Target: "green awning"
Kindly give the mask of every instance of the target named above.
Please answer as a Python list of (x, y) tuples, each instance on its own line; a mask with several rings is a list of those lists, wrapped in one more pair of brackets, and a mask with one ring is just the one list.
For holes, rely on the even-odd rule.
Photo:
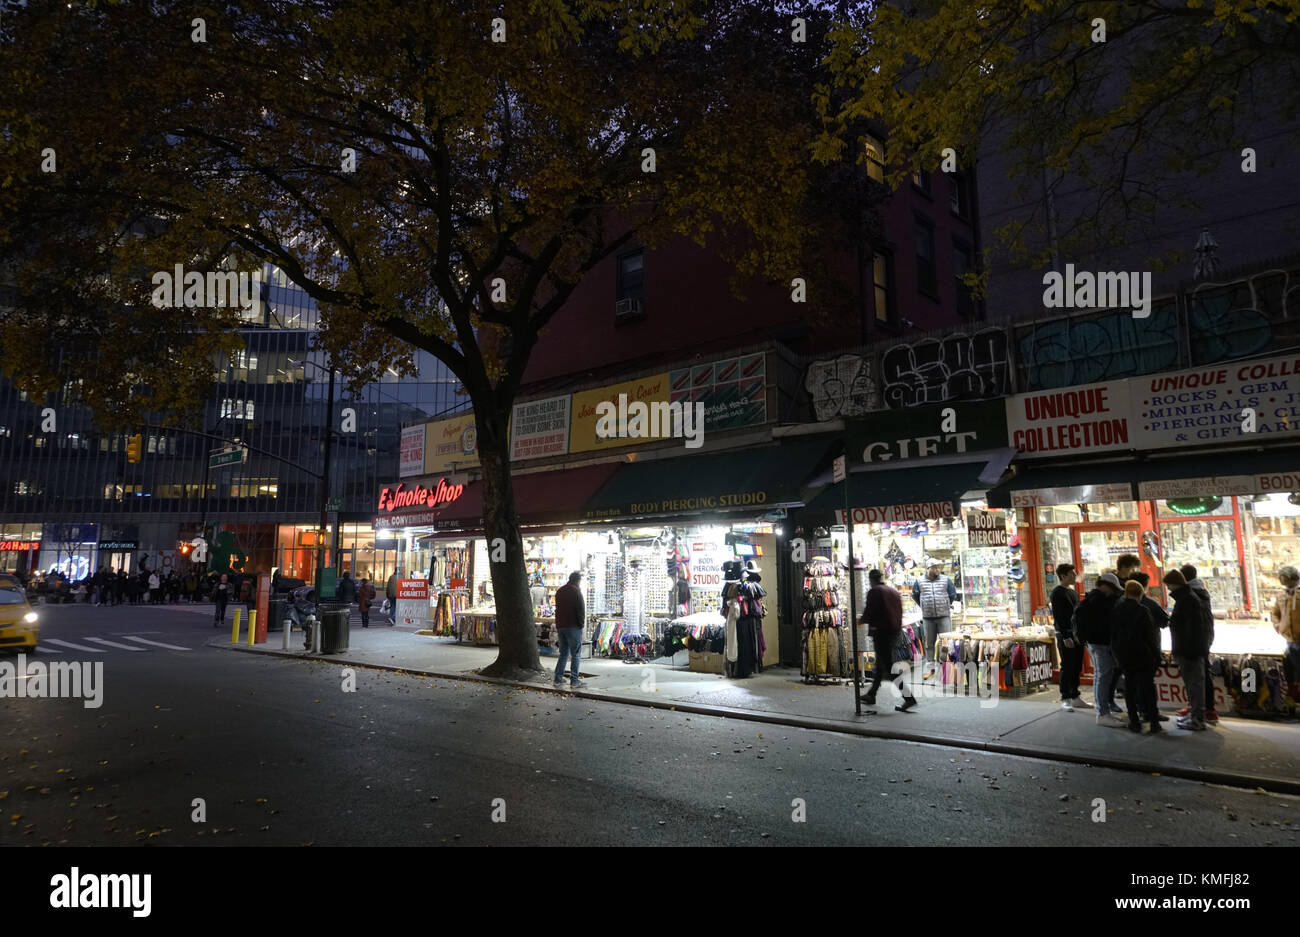
[(582, 519), (599, 520), (684, 516), (741, 511), (759, 515), (777, 507), (803, 503), (804, 485), (827, 460), (830, 448), (840, 444), (824, 438), (764, 447), (630, 463), (619, 467), (612, 479), (587, 501)]
[[(987, 500), (991, 507), (1010, 507), (1012, 491), (1188, 479), (1233, 476), (1252, 476), (1271, 473), (1288, 473), (1300, 475), (1300, 447), (1290, 446), (1268, 449), (1114, 462), (1055, 464), (1016, 463), (1018, 471), (1014, 478), (988, 491)], [(1139, 494), (1135, 483), (1132, 498)], [(1205, 491), (1206, 496), (1222, 492)]]

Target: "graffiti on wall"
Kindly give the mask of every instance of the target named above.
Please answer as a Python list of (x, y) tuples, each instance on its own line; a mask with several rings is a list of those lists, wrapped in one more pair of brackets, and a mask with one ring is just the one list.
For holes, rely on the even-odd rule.
[(826, 421), (842, 417), (862, 415), (882, 408), (874, 377), (873, 359), (860, 355), (846, 354), (836, 358), (812, 362), (805, 375), (805, 387), (811, 399), (817, 421)]
[(891, 409), (950, 401), (980, 399), (1007, 395), (1012, 392), (1008, 342), (1006, 332), (999, 328), (987, 328), (968, 336), (963, 334), (894, 345), (883, 353), (881, 363), (884, 405)]
[(1188, 298), (1188, 322), (1192, 363), (1196, 365), (1239, 358), (1267, 350), (1275, 353), (1300, 346), (1300, 323), (1288, 314), (1292, 310), (1300, 311), (1300, 275), (1294, 281), (1286, 270), (1274, 269), (1229, 282), (1198, 284)]
[(1090, 383), (1175, 369), (1179, 366), (1179, 329), (1176, 303), (1173, 296), (1153, 302), (1149, 318), (1135, 319), (1130, 309), (1116, 310), (1031, 324), (1017, 329), (1017, 351), (1021, 374), (1021, 388), (1024, 392)]

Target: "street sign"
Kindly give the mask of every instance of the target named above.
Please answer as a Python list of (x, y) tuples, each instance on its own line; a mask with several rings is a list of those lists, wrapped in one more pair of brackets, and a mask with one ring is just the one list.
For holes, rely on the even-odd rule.
[(246, 462), (247, 456), (247, 450), (242, 448), (211, 450), (209, 458), (209, 469), (218, 468), (229, 465)]
[(334, 512), (341, 511), (342, 505), (342, 498), (333, 498), (327, 501), (326, 510)]

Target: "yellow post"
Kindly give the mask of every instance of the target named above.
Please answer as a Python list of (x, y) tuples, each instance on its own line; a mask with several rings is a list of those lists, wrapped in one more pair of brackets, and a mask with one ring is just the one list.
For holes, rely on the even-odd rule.
[(236, 608), (234, 612), (232, 636), (232, 644), (238, 644), (240, 630), (242, 609)]
[(256, 631), (256, 627), (257, 613), (256, 609), (250, 609), (248, 634), (248, 638), (247, 642), (250, 646), (254, 644)]

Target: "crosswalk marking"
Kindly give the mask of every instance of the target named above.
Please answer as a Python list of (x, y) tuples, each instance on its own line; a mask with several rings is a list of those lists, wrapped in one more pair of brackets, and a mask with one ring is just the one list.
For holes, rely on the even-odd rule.
[(40, 640), (40, 645), (54, 644), (74, 650), (86, 652), (99, 653), (104, 653), (102, 648), (89, 647), (80, 645), (70, 642), (52, 638), (44, 638)]
[(86, 640), (91, 641), (108, 646), (131, 651), (144, 651), (147, 649), (123, 644), (92, 636), (88, 636)]
[(147, 638), (140, 637), (137, 635), (122, 635), (128, 639), (163, 648), (179, 651), (189, 651), (189, 648), (152, 640)]
[[(41, 652), (59, 654), (63, 653), (62, 651), (46, 646), (46, 642), (38, 642), (37, 646)], [(34, 648), (30, 649), (31, 650), (37, 650)]]

